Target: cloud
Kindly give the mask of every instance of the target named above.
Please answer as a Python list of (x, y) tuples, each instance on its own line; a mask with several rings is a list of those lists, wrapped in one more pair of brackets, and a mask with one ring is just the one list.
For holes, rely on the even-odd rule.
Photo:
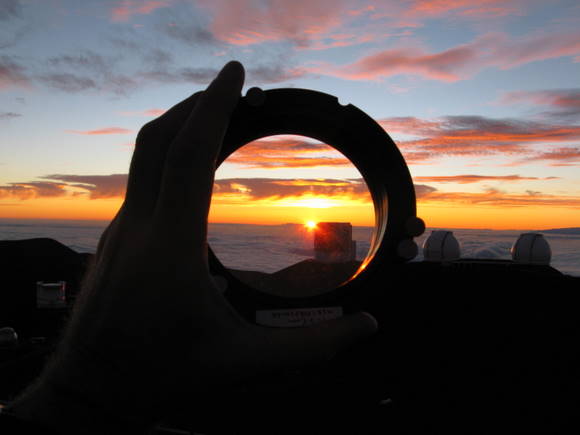
[(0, 120), (12, 119), (20, 117), (22, 117), (22, 114), (17, 113), (13, 112), (0, 112)]
[(141, 111), (129, 111), (119, 112), (121, 115), (128, 116), (153, 117), (157, 117), (163, 115), (166, 111), (166, 109), (162, 109), (154, 108), (153, 109), (149, 109)]
[(339, 66), (327, 64), (310, 68), (311, 72), (352, 80), (377, 80), (401, 74), (415, 75), (427, 79), (451, 82), (465, 79), (486, 68), (511, 69), (531, 62), (580, 55), (580, 34), (576, 31), (564, 33), (560, 32), (532, 34), (514, 38), (502, 33), (489, 33), (478, 37), (471, 42), (437, 52), (431, 52), (422, 47), (409, 45), (380, 51), (363, 57), (350, 64)]
[(64, 184), (64, 186), (71, 188), (71, 187), (84, 190), (89, 194), (90, 199), (98, 199), (118, 197), (124, 197), (128, 175), (124, 174), (98, 175), (63, 175), (55, 174), (53, 175), (47, 175), (39, 178), (50, 180), (54, 180)]
[(291, 41), (298, 46), (308, 46), (310, 41), (319, 39), (341, 25), (343, 15), (346, 15), (347, 2), (343, 0), (295, 0), (291, 1), (279, 0), (240, 0), (233, 2), (229, 0), (199, 0), (199, 4), (210, 13), (212, 19), (210, 29), (216, 39), (233, 45), (248, 45), (276, 41)]
[(22, 200), (62, 197), (81, 194), (87, 195), (91, 199), (115, 198), (116, 197), (124, 197), (127, 180), (127, 174), (98, 175), (57, 175), (44, 176), (39, 178), (50, 181), (18, 182), (10, 183), (0, 187), (0, 199), (15, 198)]
[(68, 54), (50, 57), (47, 62), (52, 66), (74, 69), (83, 69), (91, 71), (97, 71), (106, 74), (112, 66), (114, 60), (103, 56), (90, 50), (85, 50), (74, 55)]
[(341, 201), (345, 200), (366, 203), (372, 202), (368, 189), (362, 178), (354, 179), (289, 179), (267, 178), (228, 178), (224, 179), (216, 179), (214, 183), (213, 197), (212, 202), (234, 205), (242, 205), (250, 201), (281, 201), (289, 199), (294, 199), (319, 197)]
[(551, 107), (549, 111), (542, 112), (543, 116), (556, 120), (577, 122), (580, 118), (580, 88), (572, 89), (558, 89), (530, 91), (515, 91), (504, 94), (500, 100), (500, 103), (507, 104), (513, 104), (524, 103), (533, 105), (534, 107), (539, 105)]
[[(107, 91), (119, 95), (123, 95), (136, 88), (138, 84), (133, 74), (126, 75), (121, 73), (120, 58), (102, 55), (89, 50), (84, 50), (74, 54), (65, 54), (48, 58), (46, 62), (48, 71), (38, 74), (36, 78), (45, 85), (64, 92), (73, 93), (88, 91)], [(155, 53), (155, 50), (150, 50), (148, 54)]]
[(30, 86), (30, 79), (25, 73), (25, 68), (18, 63), (10, 56), (2, 55), (0, 58), (0, 89), (6, 89), (14, 87), (26, 87)]
[(551, 180), (560, 178), (558, 177), (547, 177), (543, 178), (535, 177), (523, 177), (519, 175), (506, 175), (502, 176), (482, 175), (454, 175), (452, 176), (415, 176), (413, 180), (424, 182), (449, 183), (468, 184), (491, 181), (498, 181), (502, 182), (506, 181), (513, 182), (542, 180)]
[[(138, 73), (139, 76), (150, 82), (167, 83), (186, 83), (207, 84), (213, 80), (220, 70), (220, 68), (206, 67), (169, 67), (167, 68), (155, 68), (146, 72)], [(251, 84), (278, 83), (301, 77), (307, 71), (297, 68), (293, 68), (281, 64), (272, 63), (268, 64), (250, 67), (246, 69), (246, 84)]]
[(247, 74), (248, 82), (257, 84), (264, 83), (278, 83), (300, 78), (308, 72), (303, 68), (291, 67), (286, 64), (281, 62), (282, 63), (275, 63), (253, 67), (249, 67), (247, 70)]
[(453, 82), (461, 79), (460, 71), (477, 59), (477, 52), (472, 47), (464, 46), (451, 49), (435, 54), (431, 54), (420, 48), (409, 47), (385, 50), (362, 58), (352, 64), (341, 67), (332, 67), (328, 66), (314, 68), (313, 72), (329, 75), (351, 80), (373, 80), (403, 74), (417, 75), (425, 78), (449, 82)]
[(28, 182), (26, 183), (10, 183), (4, 186), (0, 186), (0, 199), (11, 198), (15, 198), (23, 200), (38, 198), (53, 198), (67, 195), (66, 184), (51, 182)]
[(170, 22), (162, 27), (162, 31), (171, 38), (178, 41), (188, 44), (213, 44), (217, 42), (212, 33), (202, 25), (191, 21), (195, 18), (189, 16), (187, 21)]
[(408, 9), (406, 9), (402, 15), (407, 18), (432, 18), (447, 15), (456, 15), (466, 17), (491, 18), (517, 13), (522, 2), (517, 0), (450, 0), (446, 1), (436, 0), (416, 0), (409, 2)]
[(19, 0), (2, 0), (0, 3), (0, 21), (7, 21), (11, 19), (20, 17), (22, 9), (22, 6)]
[(419, 199), (429, 195), (437, 191), (437, 189), (431, 186), (419, 184), (415, 184), (414, 187), (416, 198)]
[(101, 129), (81, 131), (75, 130), (67, 130), (67, 132), (76, 134), (87, 135), (98, 135), (121, 134), (126, 134), (133, 133), (133, 130), (117, 127), (106, 127)]
[(453, 203), (463, 205), (476, 206), (480, 205), (485, 206), (512, 207), (545, 206), (553, 207), (580, 208), (580, 197), (574, 196), (557, 196), (534, 191), (528, 191), (525, 193), (508, 193), (495, 189), (488, 189), (483, 192), (450, 192), (434, 191), (420, 198), (420, 202), (425, 204), (428, 203), (444, 203), (449, 204)]
[(284, 168), (303, 168), (329, 166), (337, 167), (352, 166), (349, 160), (333, 148), (321, 143), (314, 143), (306, 140), (290, 138), (267, 140), (258, 140), (247, 144), (231, 155), (226, 161), (229, 164), (233, 164), (243, 168), (251, 169), (254, 168), (275, 169)]
[(516, 163), (516, 164), (529, 163), (541, 161), (546, 162), (551, 166), (573, 166), (580, 165), (580, 147), (561, 147), (548, 151), (536, 153)]
[(90, 77), (69, 73), (50, 73), (38, 75), (38, 79), (47, 86), (66, 92), (73, 93), (89, 90), (96, 90), (100, 88), (95, 81)]
[(136, 15), (147, 15), (160, 8), (165, 8), (171, 6), (171, 1), (167, 0), (121, 0), (111, 9), (111, 19), (115, 22), (126, 22)]
[(424, 157), (424, 162), (446, 156), (476, 156), (501, 154), (506, 155), (519, 156), (533, 153), (533, 145), (547, 145), (580, 141), (580, 126), (554, 124), (537, 121), (527, 121), (509, 118), (497, 119), (478, 116), (447, 116), (428, 120), (412, 117), (397, 117), (378, 120), (388, 133), (401, 136), (397, 143), (406, 157), (418, 153), (415, 157), (419, 160)]
[[(302, 205), (313, 199), (325, 199), (329, 204), (339, 206), (346, 202), (364, 204), (373, 203), (363, 178), (344, 179), (239, 178), (215, 179), (213, 202), (226, 205), (247, 205), (250, 200), (272, 205)], [(63, 197), (78, 195), (87, 195), (90, 200), (124, 197), (128, 174), (90, 175), (53, 174), (41, 177), (43, 181), (9, 183), (0, 187), (0, 199), (16, 198), (22, 200)], [(494, 189), (487, 189), (482, 192), (446, 192), (424, 184), (415, 184), (416, 197), (420, 203), (440, 203), (476, 206), (522, 207), (529, 206), (543, 206), (580, 208), (580, 197), (574, 196), (552, 195), (530, 190), (523, 193), (509, 193)]]

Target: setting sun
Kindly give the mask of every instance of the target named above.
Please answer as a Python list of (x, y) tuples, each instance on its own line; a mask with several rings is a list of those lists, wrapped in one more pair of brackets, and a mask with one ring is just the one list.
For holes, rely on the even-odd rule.
[(313, 221), (310, 220), (305, 223), (305, 227), (309, 230), (312, 230), (316, 229), (317, 225), (317, 223)]

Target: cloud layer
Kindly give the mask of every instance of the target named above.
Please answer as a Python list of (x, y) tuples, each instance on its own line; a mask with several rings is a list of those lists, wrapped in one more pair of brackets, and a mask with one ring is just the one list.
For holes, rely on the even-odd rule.
[[(212, 200), (217, 204), (235, 206), (244, 206), (254, 202), (269, 206), (295, 204), (306, 206), (318, 206), (314, 201), (311, 205), (308, 201), (314, 199), (326, 199), (326, 204), (333, 206), (368, 204), (372, 202), (368, 189), (362, 178), (348, 179), (240, 178), (224, 178), (215, 180)], [(50, 198), (82, 195), (92, 200), (111, 198), (122, 198), (125, 193), (127, 174), (96, 175), (70, 175), (56, 174), (42, 177), (45, 181), (23, 182), (14, 182), (0, 187), (0, 199), (5, 200), (13, 199), (28, 200), (39, 198)], [(480, 192), (456, 192), (442, 191), (430, 185), (415, 183), (415, 192), (419, 203), (439, 203), (476, 206), (480, 205), (506, 207), (540, 206), (580, 208), (580, 197), (571, 195), (555, 195), (529, 190), (522, 193), (507, 192), (496, 188), (487, 188)], [(448, 182), (467, 183), (499, 181), (522, 181), (535, 178), (515, 175), (494, 177), (479, 175), (461, 175), (448, 177), (432, 176), (416, 177), (415, 182), (431, 182), (444, 183)]]
[[(567, 164), (580, 163), (576, 157), (577, 147), (561, 146), (580, 142), (580, 125), (551, 123), (547, 122), (506, 118), (498, 119), (479, 116), (447, 116), (434, 119), (423, 119), (412, 117), (397, 117), (378, 120), (388, 133), (402, 137), (396, 142), (407, 159), (414, 163), (429, 162), (443, 157), (454, 156), (465, 157), (502, 155), (509, 158), (510, 164), (522, 164), (528, 161), (546, 160), (551, 164), (563, 163)], [(536, 150), (537, 146), (553, 148), (555, 144), (559, 144), (558, 153), (552, 154), (553, 150)], [(410, 135), (416, 139), (408, 139)], [(562, 161), (557, 161), (558, 155)]]

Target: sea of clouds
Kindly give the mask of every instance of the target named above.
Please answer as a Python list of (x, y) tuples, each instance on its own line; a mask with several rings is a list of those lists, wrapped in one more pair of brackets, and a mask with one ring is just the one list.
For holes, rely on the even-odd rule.
[[(313, 234), (301, 225), (274, 225), (210, 224), (208, 238), (210, 245), (222, 263), (229, 268), (273, 272), (313, 256)], [(46, 237), (55, 239), (78, 252), (94, 252), (100, 237), (107, 224), (102, 221), (30, 220), (0, 219), (0, 240), (10, 240)], [(498, 259), (511, 259), (510, 249), (522, 231), (508, 231), (461, 229), (450, 229), (461, 244), (461, 258)], [(580, 233), (560, 234), (547, 231), (543, 233), (551, 246), (552, 254), (552, 266), (566, 274), (580, 276)], [(363, 259), (368, 251), (372, 235), (372, 227), (353, 227), (353, 239), (357, 241), (357, 259)], [(420, 248), (430, 232), (429, 228), (424, 235), (415, 239)], [(417, 261), (423, 260), (420, 249)]]

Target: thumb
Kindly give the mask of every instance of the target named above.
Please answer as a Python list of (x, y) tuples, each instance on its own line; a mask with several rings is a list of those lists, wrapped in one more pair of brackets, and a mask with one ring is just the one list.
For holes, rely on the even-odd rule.
[(284, 368), (304, 366), (309, 364), (325, 362), (332, 358), (335, 354), (351, 346), (362, 339), (371, 335), (377, 331), (378, 325), (376, 320), (371, 314), (363, 312), (350, 315), (303, 328), (271, 329), (270, 348), (268, 353), (272, 368)]

